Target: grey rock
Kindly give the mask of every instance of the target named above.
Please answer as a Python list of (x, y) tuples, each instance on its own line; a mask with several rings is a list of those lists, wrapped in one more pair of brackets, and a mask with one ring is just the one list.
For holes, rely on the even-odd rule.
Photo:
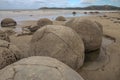
[(55, 59), (47, 57), (42, 57), (39, 56), (35, 57), (31, 57), (23, 59), (13, 64), (8, 66), (1, 70), (0, 71), (0, 80), (84, 80), (79, 74), (61, 62)]
[(94, 22), (90, 20), (77, 18), (74, 18), (72, 19), (67, 22), (66, 22), (65, 26), (67, 26), (71, 28), (77, 32), (82, 38), (85, 46), (85, 51), (88, 52), (96, 50), (100, 48), (101, 47), (102, 39), (102, 28), (100, 28), (100, 26)]
[(42, 28), (35, 32), (32, 38), (30, 46), (29, 55), (32, 56), (49, 56), (57, 59), (68, 65), (74, 69), (78, 69), (79, 68), (83, 65), (84, 59), (84, 46), (83, 42), (81, 38), (75, 31), (68, 27), (57, 25), (49, 25), (42, 27)]

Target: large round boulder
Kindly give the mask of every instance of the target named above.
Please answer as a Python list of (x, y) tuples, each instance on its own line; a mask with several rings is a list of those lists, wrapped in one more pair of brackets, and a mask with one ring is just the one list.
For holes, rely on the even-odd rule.
[(29, 54), (33, 56), (49, 56), (57, 59), (68, 65), (74, 69), (78, 69), (79, 68), (83, 65), (84, 59), (84, 46), (83, 42), (81, 38), (75, 31), (68, 27), (57, 25), (48, 25), (46, 26), (45, 26), (35, 32), (33, 36), (31, 41)]
[(46, 25), (52, 25), (53, 23), (50, 19), (46, 18), (41, 18), (43, 19), (38, 20), (37, 24), (39, 27), (40, 28)]
[(66, 21), (65, 17), (61, 16), (58, 16), (56, 19), (56, 21)]
[[(20, 59), (21, 55), (20, 57), (20, 52), (18, 48), (10, 43), (6, 41), (2, 40), (0, 40), (0, 69), (1, 69), (10, 64), (14, 62), (15, 62)], [(0, 80), (1, 80), (1, 79), (0, 78)]]
[(35, 57), (31, 57), (23, 59), (13, 64), (8, 66), (1, 70), (0, 71), (0, 80), (84, 80), (79, 74), (61, 62), (55, 59), (47, 57), (42, 57), (39, 56)]
[(0, 30), (0, 40), (4, 40), (10, 42), (10, 40), (9, 36), (6, 31), (4, 31)]
[(82, 37), (85, 47), (85, 51), (88, 52), (96, 50), (100, 48), (101, 47), (102, 39), (102, 32), (99, 26), (94, 22), (90, 20), (77, 18), (74, 18), (72, 19), (67, 22), (66, 22), (65, 26), (71, 27), (73, 29)]
[(7, 27), (16, 26), (17, 25), (16, 21), (10, 18), (6, 18), (2, 20), (1, 23), (2, 28), (3, 27)]

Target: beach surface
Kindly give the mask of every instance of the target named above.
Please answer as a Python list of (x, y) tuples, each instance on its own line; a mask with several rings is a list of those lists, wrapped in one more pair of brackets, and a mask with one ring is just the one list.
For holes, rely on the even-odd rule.
[[(55, 21), (55, 18), (60, 15), (66, 17), (67, 19), (67, 21), (72, 18), (90, 19), (90, 20), (99, 22), (100, 23), (103, 25), (103, 40), (100, 53), (98, 59), (90, 61), (86, 61), (83, 66), (83, 67), (78, 70), (78, 73), (86, 80), (119, 80), (120, 78), (120, 41), (120, 12), (105, 12), (103, 11), (99, 14), (82, 14), (86, 11), (82, 11), (76, 10), (77, 14), (78, 15), (74, 16), (70, 13), (75, 10), (67, 10), (69, 11), (64, 10), (60, 11), (61, 10), (50, 10), (50, 11), (45, 10), (43, 11), (0, 11), (0, 21), (5, 18), (8, 17), (12, 18), (16, 20), (18, 24), (16, 27), (23, 27), (27, 26), (34, 25), (36, 24), (38, 19), (43, 18), (45, 17), (50, 19), (53, 20), (54, 25), (64, 25), (65, 22), (59, 21)], [(21, 35), (23, 36), (10, 35), (11, 43), (15, 44), (21, 51), (24, 56), (25, 56), (29, 55), (27, 53), (29, 49), (30, 42), (32, 37), (32, 35)], [(0, 29), (5, 30), (13, 30), (16, 28), (1, 28), (0, 26)], [(108, 17), (104, 17), (105, 14)]]

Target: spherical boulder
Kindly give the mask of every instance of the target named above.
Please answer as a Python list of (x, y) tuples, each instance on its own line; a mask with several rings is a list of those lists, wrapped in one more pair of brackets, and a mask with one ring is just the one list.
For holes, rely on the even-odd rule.
[(2, 20), (1, 23), (2, 28), (3, 27), (7, 27), (16, 26), (17, 25), (16, 21), (10, 18), (6, 18)]
[(7, 79), (12, 80), (84, 80), (79, 74), (67, 66), (63, 63), (53, 58), (48, 57), (44, 57), (36, 56), (38, 57), (33, 56), (33, 57), (26, 58), (19, 61), (13, 64), (8, 66), (1, 70), (0, 71), (0, 80), (9, 80)]
[(71, 21), (66, 22), (65, 26), (71, 27), (73, 29), (82, 37), (85, 47), (85, 51), (88, 52), (96, 50), (100, 48), (101, 47), (102, 39), (102, 32), (99, 26), (94, 22), (90, 20), (77, 18), (74, 18), (70, 20)]
[(78, 14), (74, 11), (71, 13), (74, 15)]
[(44, 18), (41, 19), (37, 21), (38, 29), (46, 25), (52, 25), (53, 23), (50, 19)]
[(68, 65), (74, 69), (78, 69), (79, 68), (83, 65), (84, 59), (84, 46), (83, 42), (81, 38), (75, 31), (68, 27), (57, 25), (48, 25), (46, 26), (45, 26), (35, 32), (33, 36), (31, 41), (29, 54), (32, 56), (49, 56), (57, 59)]
[(4, 40), (10, 42), (10, 39), (6, 31), (4, 31), (0, 30), (0, 40)]
[[(21, 55), (20, 57), (20, 52), (18, 48), (10, 43), (6, 41), (2, 40), (0, 40), (0, 69), (1, 69), (10, 64), (20, 59)], [(1, 80), (1, 79), (0, 78), (0, 80)]]
[(56, 21), (66, 21), (65, 17), (61, 16), (58, 16), (56, 19)]

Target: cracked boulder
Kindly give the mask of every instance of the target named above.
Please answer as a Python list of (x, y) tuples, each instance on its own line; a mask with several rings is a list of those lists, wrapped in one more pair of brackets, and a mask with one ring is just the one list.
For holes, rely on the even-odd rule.
[(3, 27), (7, 27), (16, 26), (17, 25), (16, 21), (10, 18), (6, 18), (2, 20), (1, 23), (2, 28)]
[[(10, 43), (6, 41), (2, 40), (0, 40), (0, 69), (1, 69), (10, 64), (14, 62), (15, 62), (20, 59), (20, 52), (18, 48)], [(0, 80), (1, 80), (1, 79), (0, 78)]]
[(98, 49), (101, 47), (102, 39), (102, 27), (101, 29), (100, 25), (97, 25), (99, 24), (90, 20), (77, 18), (74, 18), (72, 19), (67, 22), (66, 22), (65, 26), (67, 26), (75, 30), (82, 38), (85, 46), (85, 50), (86, 52), (90, 52)]
[(84, 46), (83, 42), (81, 38), (75, 31), (68, 27), (57, 25), (49, 25), (42, 27), (42, 28), (35, 32), (32, 38), (30, 46), (29, 55), (32, 56), (47, 56), (55, 58), (59, 60), (68, 65), (74, 69), (78, 69), (79, 68), (83, 65), (84, 59)]
[(13, 64), (8, 66), (1, 70), (0, 71), (0, 80), (84, 80), (79, 74), (67, 66), (63, 63), (53, 58), (47, 57), (42, 57), (38, 56), (36, 57), (31, 57), (23, 59)]
[(0, 40), (4, 40), (10, 42), (10, 39), (7, 33), (7, 32), (0, 30)]

